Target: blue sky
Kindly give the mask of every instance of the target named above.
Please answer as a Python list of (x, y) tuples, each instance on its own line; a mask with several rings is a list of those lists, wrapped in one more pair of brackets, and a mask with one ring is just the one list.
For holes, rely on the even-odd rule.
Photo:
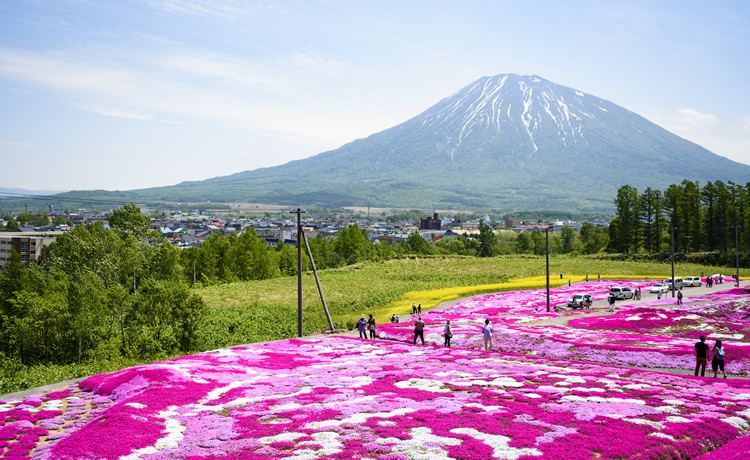
[(0, 154), (3, 166), (0, 187), (53, 190), (90, 189), (127, 190), (209, 178), (283, 163), (329, 150), (405, 121), (482, 76), (510, 73), (534, 75), (610, 100), (718, 154), (750, 165), (750, 2), (740, 1), (488, 1), (363, 1), (118, 0), (3, 0), (0, 4)]

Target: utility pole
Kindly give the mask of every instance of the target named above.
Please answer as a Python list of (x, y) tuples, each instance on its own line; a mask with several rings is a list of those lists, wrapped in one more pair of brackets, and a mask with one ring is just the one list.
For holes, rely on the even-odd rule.
[(736, 269), (735, 273), (736, 287), (739, 287), (739, 253), (738, 232), (739, 226), (734, 226), (735, 230), (736, 250)]
[(549, 271), (550, 273), (549, 266), (549, 228), (548, 225), (545, 229), (546, 251), (545, 249), (546, 257), (546, 308), (547, 312), (550, 312), (550, 294)]
[(289, 212), (297, 214), (297, 251), (298, 291), (298, 337), (303, 337), (302, 300), (302, 235), (301, 214), (307, 212), (298, 207), (295, 212), (294, 210)]
[(674, 269), (674, 227), (670, 227), (671, 235), (671, 291), (673, 299), (675, 296), (675, 285), (674, 276), (675, 278)]

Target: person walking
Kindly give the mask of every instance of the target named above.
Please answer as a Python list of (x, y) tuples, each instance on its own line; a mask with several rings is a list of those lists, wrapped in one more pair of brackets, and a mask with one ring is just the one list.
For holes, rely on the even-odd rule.
[(452, 337), (452, 332), (449, 318), (446, 322), (444, 329), (444, 346), (446, 347), (450, 347), (450, 341)]
[(421, 314), (415, 323), (414, 335), (414, 339), (413, 343), (416, 344), (418, 336), (420, 338), (421, 338), (422, 345), (424, 345), (424, 328), (425, 324), (422, 320)]
[(609, 308), (608, 311), (610, 312), (614, 312), (615, 303), (615, 299), (614, 295), (610, 294), (608, 297)]
[(493, 327), (488, 323), (490, 323), (489, 319), (485, 319), (485, 324), (482, 328), (483, 337), (484, 341), (484, 349), (487, 351), (491, 351), (493, 346), (492, 342), (492, 338), (494, 331)]
[(696, 363), (694, 375), (697, 376), (700, 368), (702, 378), (705, 377), (705, 370), (707, 363), (709, 348), (705, 341), (705, 336), (701, 335), (699, 343), (698, 341), (694, 346), (696, 353)]
[(714, 378), (718, 377), (717, 376), (717, 370), (719, 369), (723, 372), (723, 376), (726, 380), (725, 365), (725, 351), (722, 345), (722, 341), (717, 339), (714, 346), (712, 350), (713, 354), (713, 358), (711, 363), (711, 367), (714, 373)]
[(419, 303), (417, 309), (417, 314), (420, 315), (421, 315), (422, 311), (421, 303)]
[(366, 331), (367, 322), (363, 313), (357, 323), (357, 330), (358, 328), (360, 338), (364, 338), (365, 339), (367, 338)]
[(376, 329), (375, 325), (375, 321), (372, 314), (369, 314), (369, 318), (367, 322), (367, 328), (369, 332), (370, 339), (375, 339), (375, 333)]
[(412, 314), (416, 314), (417, 310), (416, 308), (416, 304), (414, 302), (412, 305)]
[(677, 294), (677, 305), (682, 305), (683, 303), (682, 298), (683, 300), (683, 295), (681, 289)]

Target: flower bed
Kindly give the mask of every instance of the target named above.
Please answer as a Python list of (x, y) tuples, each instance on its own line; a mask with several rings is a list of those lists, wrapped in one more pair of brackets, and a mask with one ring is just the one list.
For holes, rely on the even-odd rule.
[(731, 443), (747, 429), (750, 416), (750, 384), (742, 381), (709, 380), (585, 363), (439, 347), (416, 347), (399, 343), (330, 337), (317, 341), (288, 340), (261, 345), (224, 349), (92, 377), (67, 391), (1, 403), (0, 456), (44, 459), (283, 458), (503, 458), (522, 459), (545, 458), (630, 458), (636, 451), (640, 458), (692, 458), (728, 444), (732, 453), (750, 454), (743, 443)]
[[(676, 306), (676, 298), (666, 298), (629, 306), (618, 305), (618, 312), (609, 316), (585, 317), (587, 310), (546, 312), (546, 290), (508, 292), (479, 296), (424, 314), (426, 343), (442, 346), (445, 321), (450, 319), (453, 333), (452, 347), (479, 349), (483, 347), (481, 327), (485, 319), (490, 319), (495, 330), (493, 341), (494, 348), (507, 352), (581, 360), (617, 365), (662, 368), (693, 368), (695, 359), (693, 346), (700, 335), (706, 335), (709, 340), (721, 339), (728, 351), (727, 371), (734, 374), (750, 374), (750, 346), (746, 339), (750, 330), (750, 307), (743, 289), (716, 292), (706, 296), (689, 298), (690, 302), (708, 302), (704, 304)], [(589, 292), (598, 300), (606, 299), (609, 287), (616, 284), (642, 288), (652, 283), (645, 280), (592, 282), (552, 289), (550, 295), (551, 305), (563, 304), (572, 293)], [(413, 322), (379, 325), (378, 334), (379, 338), (413, 342)], [(572, 316), (567, 325), (534, 325), (540, 320)]]

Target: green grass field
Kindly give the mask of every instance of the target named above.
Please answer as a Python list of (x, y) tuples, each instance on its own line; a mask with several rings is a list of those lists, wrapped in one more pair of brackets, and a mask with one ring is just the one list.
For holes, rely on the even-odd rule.
[[(361, 313), (372, 313), (379, 322), (387, 322), (393, 313), (405, 314), (411, 312), (411, 304), (421, 302), (424, 310), (433, 308), (443, 302), (483, 293), (512, 289), (540, 288), (545, 286), (545, 257), (525, 256), (508, 256), (492, 258), (480, 258), (456, 256), (424, 257), (364, 263), (319, 273), (323, 292), (334, 322), (340, 326), (351, 327)], [(252, 304), (272, 306), (297, 307), (297, 277), (265, 280), (204, 287), (198, 291), (211, 308), (247, 307)], [(575, 282), (584, 280), (586, 275), (593, 279), (599, 274), (604, 278), (667, 278), (671, 272), (670, 264), (604, 260), (583, 256), (575, 257), (557, 256), (550, 259), (550, 281), (552, 286), (558, 286), (570, 279)], [(303, 306), (306, 318), (324, 321), (324, 315), (314, 278), (310, 272), (303, 275)], [(730, 274), (733, 269), (681, 263), (674, 266), (676, 276), (722, 273)], [(740, 270), (741, 276), (746, 276), (750, 270)]]

